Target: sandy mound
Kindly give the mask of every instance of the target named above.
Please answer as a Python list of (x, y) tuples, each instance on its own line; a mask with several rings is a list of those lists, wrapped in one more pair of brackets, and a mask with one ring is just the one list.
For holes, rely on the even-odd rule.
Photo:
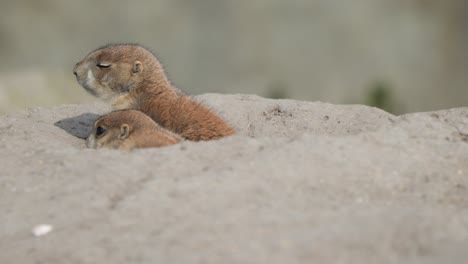
[[(130, 153), (108, 150), (85, 150), (83, 140), (97, 115), (108, 110), (102, 105), (71, 105), (48, 109), (40, 108), (0, 117), (1, 148), (0, 205), (0, 263), (456, 263), (464, 263), (468, 255), (468, 108), (405, 115), (397, 117), (377, 109), (358, 105), (347, 106), (285, 100), (271, 100), (249, 95), (220, 95), (211, 94), (196, 97), (217, 111), (238, 129), (239, 135), (218, 141), (204, 142), (186, 142), (166, 148), (139, 150)], [(51, 224), (54, 228), (51, 233), (38, 237), (31, 235), (31, 229), (38, 224)]]

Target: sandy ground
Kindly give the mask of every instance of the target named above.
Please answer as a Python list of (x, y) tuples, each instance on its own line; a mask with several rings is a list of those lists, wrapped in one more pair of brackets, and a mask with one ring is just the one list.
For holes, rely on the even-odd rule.
[[(103, 104), (67, 105), (49, 109), (39, 108), (0, 117), (1, 149), (0, 204), (0, 263), (312, 263), (466, 263), (468, 243), (468, 107), (428, 113), (416, 113), (397, 117), (377, 109), (359, 105), (335, 105), (318, 102), (264, 99), (256, 96), (208, 94), (196, 97), (217, 111), (239, 131), (239, 135), (221, 140), (208, 142), (185, 142), (169, 147), (128, 152), (85, 149), (83, 140), (96, 116), (108, 110)], [(30, 231), (39, 224), (50, 224), (54, 229), (46, 235), (35, 237)]]

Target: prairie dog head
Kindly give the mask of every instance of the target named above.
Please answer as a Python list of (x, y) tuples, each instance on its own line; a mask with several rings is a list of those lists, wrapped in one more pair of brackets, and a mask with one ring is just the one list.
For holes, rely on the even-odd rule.
[(126, 150), (130, 150), (136, 148), (157, 147), (175, 144), (181, 140), (179, 136), (161, 127), (145, 114), (136, 110), (117, 110), (109, 113), (103, 116), (96, 121), (86, 143), (88, 148), (106, 148)]
[(152, 78), (156, 78), (160, 81), (167, 81), (161, 65), (151, 52), (140, 46), (136, 45), (119, 44), (117, 45), (108, 45), (98, 49), (90, 53), (81, 61), (76, 64), (73, 71), (79, 84), (88, 92), (97, 97), (111, 102), (129, 94), (133, 90), (139, 87), (142, 83), (147, 81)]

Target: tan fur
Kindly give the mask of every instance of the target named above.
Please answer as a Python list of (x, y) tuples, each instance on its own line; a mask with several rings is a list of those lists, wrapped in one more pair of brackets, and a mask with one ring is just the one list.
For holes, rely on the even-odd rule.
[[(104, 115), (95, 122), (91, 133), (87, 140), (87, 146), (90, 148), (108, 148), (124, 150), (131, 150), (135, 148), (139, 148), (160, 147), (175, 144), (182, 140), (181, 137), (163, 128), (157, 124), (149, 117), (140, 111), (134, 110), (117, 110)], [(97, 134), (98, 128), (106, 130), (101, 135)]]
[(111, 105), (114, 110), (120, 110), (134, 108), (133, 101), (128, 94), (124, 94), (111, 99)]
[[(159, 124), (187, 139), (194, 141), (216, 139), (235, 134), (235, 132), (227, 123), (209, 109), (191, 98), (182, 94), (178, 89), (172, 86), (157, 58), (149, 51), (138, 45), (109, 45), (91, 53), (75, 66), (74, 72), (79, 83), (90, 93), (111, 103), (114, 109), (125, 109), (132, 108), (142, 111)], [(108, 67), (97, 66), (102, 63)]]

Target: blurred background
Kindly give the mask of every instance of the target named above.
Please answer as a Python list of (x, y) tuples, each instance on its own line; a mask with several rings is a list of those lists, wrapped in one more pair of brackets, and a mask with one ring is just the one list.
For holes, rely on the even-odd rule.
[(117, 0), (107, 1), (83, 0), (0, 0), (0, 114), (28, 107), (47, 106), (95, 101), (76, 82), (72, 73), (73, 65), (94, 49), (107, 43), (120, 42), (140, 43), (152, 49), (159, 56), (175, 85), (191, 94), (199, 94), (208, 92), (257, 94), (265, 97), (320, 101), (343, 104), (364, 104), (376, 106), (396, 114), (418, 111), (427, 111), (468, 105), (468, 0), (224, 0), (164, 0), (130, 1)]

